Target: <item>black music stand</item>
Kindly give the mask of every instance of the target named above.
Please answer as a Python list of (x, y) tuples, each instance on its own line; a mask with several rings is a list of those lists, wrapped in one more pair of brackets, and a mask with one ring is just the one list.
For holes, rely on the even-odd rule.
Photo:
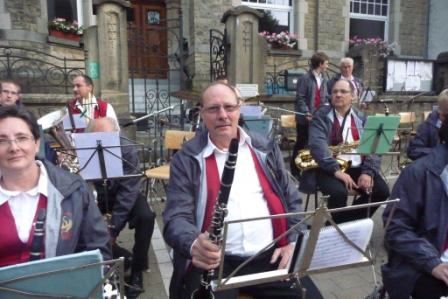
[[(139, 168), (128, 161), (121, 156), (122, 149), (129, 146), (135, 146), (143, 148), (144, 144), (133, 144), (135, 143), (123, 144), (120, 143), (120, 137), (118, 132), (98, 132), (96, 133), (88, 133), (74, 134), (75, 143), (82, 143), (78, 140), (81, 138), (89, 138), (91, 143), (95, 140), (96, 142), (96, 146), (82, 146), (75, 148), (76, 152), (78, 153), (78, 157), (83, 157), (80, 162), (81, 163), (79, 173), (88, 181), (94, 182), (99, 180), (102, 181), (104, 198), (105, 200), (106, 217), (110, 217), (109, 200), (107, 187), (109, 181), (113, 180), (126, 179), (136, 177), (143, 177), (144, 173)], [(121, 165), (131, 166), (131, 170), (135, 174), (124, 174), (122, 169), (118, 174), (108, 172), (106, 165), (107, 166), (112, 167), (123, 166)], [(99, 169), (99, 173), (93, 175), (84, 173), (82, 172), (89, 167), (97, 167), (91, 164), (98, 161)], [(110, 145), (110, 140), (115, 138), (115, 142), (114, 145)], [(85, 157), (82, 152), (82, 151), (89, 151)], [(100, 136), (103, 138), (94, 140)]]
[[(306, 289), (301, 287), (300, 278), (315, 273), (322, 273), (340, 270), (358, 266), (371, 265), (375, 285), (377, 282), (374, 267), (374, 260), (369, 249), (370, 236), (363, 236), (363, 232), (353, 234), (340, 224), (336, 224), (332, 219), (331, 214), (356, 209), (373, 207), (397, 203), (400, 199), (357, 205), (328, 210), (324, 199), (315, 211), (307, 212), (300, 212), (237, 220), (225, 221), (223, 231), (223, 247), (221, 251), (221, 260), (217, 279), (211, 282), (213, 291), (217, 291), (237, 288), (288, 279), (295, 280), (295, 287), (300, 287), (302, 292), (302, 298), (306, 299)], [(275, 239), (256, 254), (244, 262), (225, 278), (223, 276), (223, 267), (225, 260), (225, 246), (228, 230), (228, 226), (237, 223), (265, 220), (279, 218), (300, 218), (301, 220)], [(238, 272), (245, 266), (282, 238), (294, 231), (299, 230), (308, 220), (312, 220), (311, 228), (304, 232), (299, 232), (290, 264), (287, 268), (260, 273), (237, 276)], [(316, 263), (320, 257), (325, 257), (326, 250), (319, 248), (323, 240), (327, 248), (336, 254), (343, 244), (353, 255), (352, 261), (342, 256), (342, 261), (336, 259), (325, 259), (328, 261), (321, 263)], [(325, 236), (325, 231), (331, 228), (333, 231), (331, 237)], [(367, 229), (365, 223), (359, 223), (363, 230)], [(385, 227), (387, 227), (393, 213), (391, 213)], [(325, 226), (326, 221), (330, 222), (331, 226)], [(355, 238), (364, 238), (359, 243)], [(371, 228), (367, 227), (371, 234)], [(355, 223), (357, 220), (347, 224)], [(340, 254), (346, 254), (347, 251)]]

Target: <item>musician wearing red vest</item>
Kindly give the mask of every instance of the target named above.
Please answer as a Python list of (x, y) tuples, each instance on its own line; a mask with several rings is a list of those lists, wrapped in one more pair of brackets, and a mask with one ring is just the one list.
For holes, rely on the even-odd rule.
[(317, 52), (310, 59), (311, 67), (309, 71), (298, 79), (295, 102), (295, 111), (297, 112), (306, 114), (306, 116), (297, 114), (295, 115), (296, 123), (296, 143), (294, 147), (290, 164), (291, 172), (294, 176), (299, 177), (300, 173), (295, 164), (294, 159), (299, 151), (305, 148), (308, 144), (308, 134), (309, 124), (313, 117), (313, 114), (319, 107), (328, 103), (327, 79), (324, 76), (329, 64), (329, 58), (324, 52)]
[[(335, 157), (328, 147), (332, 145), (349, 144), (359, 140), (364, 130), (363, 128), (366, 118), (359, 110), (351, 105), (355, 95), (355, 91), (352, 84), (347, 79), (341, 79), (333, 85), (331, 101), (331, 106), (324, 107), (316, 113), (310, 125), (309, 133), (310, 135), (309, 146), (311, 154), (319, 167), (315, 172), (317, 185), (323, 194), (329, 195), (328, 208), (346, 207), (348, 191), (357, 190), (361, 195), (355, 200), (354, 204), (366, 203), (370, 200), (374, 202), (386, 200), (389, 196), (389, 190), (387, 185), (380, 175), (380, 158), (376, 155), (363, 156), (347, 152)], [(334, 221), (339, 223), (367, 217), (367, 209), (356, 209), (333, 214)], [(314, 170), (304, 172), (302, 184), (310, 184), (313, 178)], [(336, 158), (351, 161), (351, 165), (346, 172), (343, 172)], [(370, 208), (369, 217), (375, 212), (376, 208)]]
[[(180, 151), (175, 154), (171, 163), (170, 179), (167, 191), (167, 200), (163, 216), (164, 222), (164, 239), (174, 250), (174, 270), (170, 287), (170, 298), (190, 298), (190, 293), (199, 286), (199, 278), (201, 271), (218, 267), (220, 260), (220, 249), (210, 241), (206, 232), (210, 224), (213, 208), (220, 186), (220, 181), (231, 138), (239, 138), (239, 147), (235, 173), (227, 206), (228, 210), (226, 220), (259, 217), (288, 212), (298, 212), (301, 208), (301, 199), (295, 186), (290, 179), (285, 169), (281, 152), (275, 142), (264, 137), (244, 131), (238, 124), (240, 113), (240, 101), (233, 87), (221, 82), (215, 82), (208, 86), (202, 94), (201, 116), (206, 127), (191, 140), (185, 143)], [(240, 223), (229, 227), (226, 246), (224, 269), (225, 275), (244, 261), (259, 251), (292, 225), (299, 219), (273, 220)], [(292, 253), (296, 236), (295, 231), (294, 234), (282, 239), (251, 263), (242, 273), (261, 272), (286, 267)], [(299, 290), (290, 288), (291, 282), (279, 282), (243, 288), (244, 292), (251, 294), (257, 298), (300, 298)], [(319, 292), (308, 276), (302, 281), (307, 288), (307, 298), (322, 298)], [(215, 298), (236, 298), (239, 290), (215, 292)]]
[(54, 257), (89, 250), (99, 249), (105, 259), (109, 259), (111, 255), (109, 247), (109, 235), (105, 224), (92, 195), (88, 187), (81, 177), (61, 169), (44, 160), (35, 160), (39, 147), (39, 129), (36, 120), (32, 114), (23, 108), (10, 106), (0, 108), (0, 258), (0, 267), (27, 262), (31, 260)]
[[(108, 103), (100, 98), (96, 98), (93, 94), (93, 89), (94, 87), (92, 79), (86, 75), (80, 75), (75, 77), (73, 81), (73, 87), (74, 99), (70, 100), (68, 104), (70, 113), (73, 114), (83, 114), (86, 118), (91, 119), (95, 119), (104, 117), (108, 117), (112, 118), (116, 120), (118, 125), (118, 120), (116, 114), (112, 105)], [(83, 129), (78, 129), (77, 132), (83, 132)]]

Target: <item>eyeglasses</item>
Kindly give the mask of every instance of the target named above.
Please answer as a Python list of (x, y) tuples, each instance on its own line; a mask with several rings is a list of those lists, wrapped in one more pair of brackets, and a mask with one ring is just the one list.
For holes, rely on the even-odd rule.
[(32, 136), (20, 136), (15, 139), (0, 139), (0, 148), (4, 148), (3, 149), (7, 148), (12, 145), (13, 141), (19, 147), (23, 147), (27, 145), (32, 141), (34, 140), (34, 137)]
[(226, 104), (222, 105), (214, 105), (206, 107), (203, 107), (203, 110), (207, 113), (211, 114), (215, 114), (219, 112), (221, 109), (222, 108), (226, 111), (224, 112), (230, 113), (235, 112), (240, 106), (240, 104), (233, 104), (235, 105), (229, 104)]
[(339, 89), (335, 89), (331, 91), (333, 92), (332, 93), (336, 94), (339, 93), (344, 94), (348, 94), (352, 92), (349, 90)]
[(1, 90), (2, 93), (14, 95), (18, 95), (20, 93), (13, 91), (5, 90)]

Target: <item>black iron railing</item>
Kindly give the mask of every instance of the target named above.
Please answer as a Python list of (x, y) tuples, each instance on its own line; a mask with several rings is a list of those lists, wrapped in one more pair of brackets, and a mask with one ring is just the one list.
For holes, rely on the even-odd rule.
[(59, 57), (37, 50), (20, 47), (0, 46), (0, 79), (11, 79), (16, 81), (22, 86), (22, 93), (71, 93), (72, 84), (71, 82), (74, 77), (85, 72), (85, 59), (71, 59), (64, 57)]

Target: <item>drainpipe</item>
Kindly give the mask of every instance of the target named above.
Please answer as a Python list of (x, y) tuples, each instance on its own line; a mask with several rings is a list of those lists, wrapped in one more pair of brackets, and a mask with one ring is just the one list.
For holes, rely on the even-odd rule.
[(316, 7), (315, 24), (315, 44), (314, 49), (315, 47), (315, 52), (319, 51), (318, 50), (319, 40), (319, 16), (320, 0), (317, 0)]
[(427, 60), (429, 57), (429, 43), (430, 25), (431, 6), (431, 5), (433, 1), (429, 1), (428, 3), (426, 17), (427, 17), (426, 22), (426, 46), (424, 52), (424, 56)]

